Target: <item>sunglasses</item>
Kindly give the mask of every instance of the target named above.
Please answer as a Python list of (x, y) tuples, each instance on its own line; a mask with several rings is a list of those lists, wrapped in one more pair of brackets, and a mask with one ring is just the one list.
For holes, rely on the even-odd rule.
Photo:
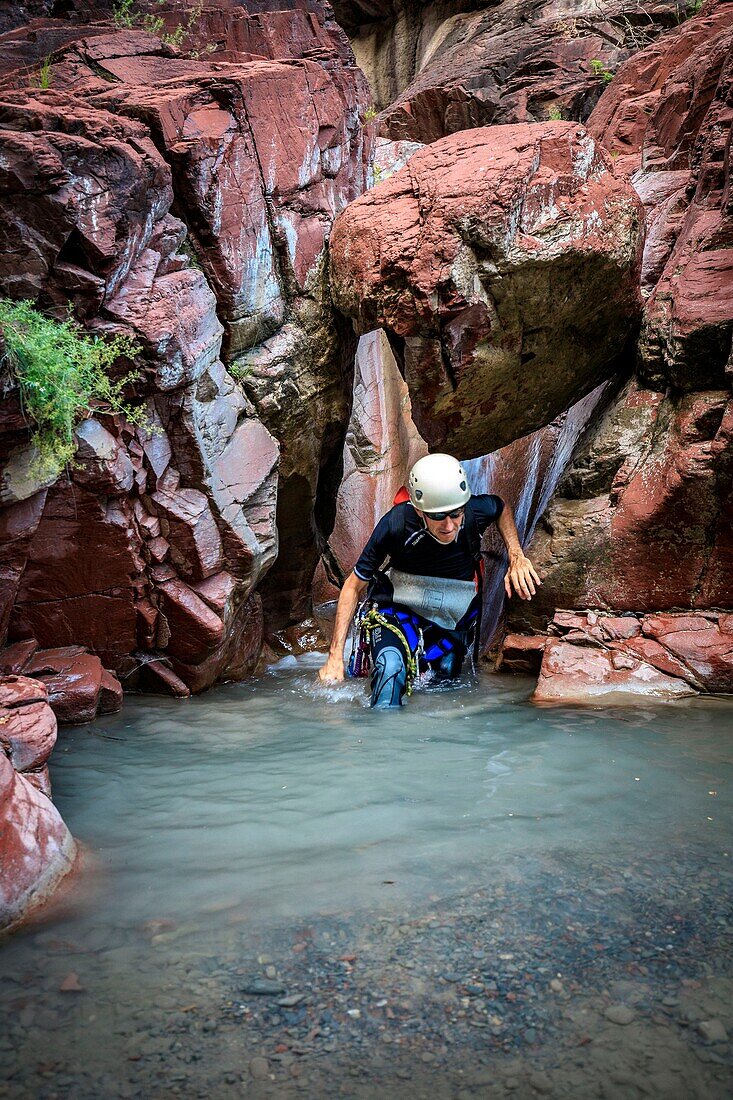
[(453, 519), (457, 519), (462, 517), (464, 513), (464, 507), (459, 508), (448, 512), (436, 512), (426, 513), (431, 520), (441, 521), (447, 518)]

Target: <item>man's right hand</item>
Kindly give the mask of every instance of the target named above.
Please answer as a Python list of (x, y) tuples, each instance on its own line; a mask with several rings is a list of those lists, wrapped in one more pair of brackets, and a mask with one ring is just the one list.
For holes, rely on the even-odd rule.
[(325, 683), (332, 682), (342, 682), (345, 678), (344, 660), (341, 657), (329, 655), (325, 664), (319, 670), (318, 675), (320, 680)]

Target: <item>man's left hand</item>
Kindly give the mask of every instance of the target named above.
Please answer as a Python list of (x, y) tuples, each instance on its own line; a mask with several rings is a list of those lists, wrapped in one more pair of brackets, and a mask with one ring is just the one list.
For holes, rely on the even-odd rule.
[(529, 600), (536, 594), (537, 586), (541, 585), (540, 579), (531, 561), (523, 553), (511, 558), (504, 580), (505, 591), (509, 598), (514, 594), (525, 600)]

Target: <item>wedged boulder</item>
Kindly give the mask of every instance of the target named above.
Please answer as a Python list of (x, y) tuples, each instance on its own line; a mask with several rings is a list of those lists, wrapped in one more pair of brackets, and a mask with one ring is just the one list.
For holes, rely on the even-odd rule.
[(350, 32), (357, 57), (369, 79), (382, 112), (379, 118), (381, 132), (388, 137), (432, 142), (450, 133), (479, 126), (544, 121), (551, 116), (584, 122), (621, 63), (679, 21), (679, 6), (672, 0), (646, 5), (643, 16), (635, 0), (602, 0), (590, 6), (560, 4), (555, 0), (507, 0), (501, 3), (434, 0), (424, 4), (391, 4), (389, 13), (376, 20), (366, 12), (361, 25), (351, 25)]
[(384, 327), (409, 387), (416, 427), (432, 448), (445, 448), (468, 458), (484, 454), (542, 426), (617, 370), (641, 310), (638, 283), (642, 238), (641, 203), (628, 183), (615, 177), (589, 135), (578, 125), (553, 122), (541, 125), (482, 128), (448, 137), (415, 153), (407, 166), (357, 200), (335, 222), (330, 245), (333, 292), (338, 307), (355, 320), (361, 332)]
[(622, 611), (661, 611), (671, 608), (733, 607), (733, 407), (727, 390), (668, 397), (630, 383), (586, 432), (527, 550), (545, 582), (534, 601), (523, 606), (513, 599), (508, 614), (510, 629), (542, 630), (557, 607), (583, 609), (589, 606)]
[(76, 844), (50, 799), (47, 762), (56, 739), (56, 720), (47, 700), (45, 685), (21, 676), (0, 677), (0, 932), (9, 930), (20, 923), (45, 901), (73, 866), (76, 855)]
[[(547, 638), (537, 687), (533, 697), (536, 702), (591, 702), (601, 696), (610, 701), (619, 701), (640, 696), (670, 700), (699, 693), (733, 693), (733, 615), (714, 613), (674, 613), (617, 617), (595, 612), (573, 613), (557, 612), (549, 626), (552, 634), (561, 636)], [(537, 639), (529, 638), (524, 643), (534, 643)]]
[(730, 101), (733, 84), (733, 30), (729, 3), (710, 3), (699, 14), (631, 59), (620, 71), (592, 114), (588, 126), (614, 157), (617, 170), (628, 173), (646, 206), (648, 229), (641, 285), (648, 296), (640, 340), (639, 375), (645, 383), (662, 390), (669, 385), (685, 391), (723, 388), (727, 384), (733, 323), (733, 216), (731, 212), (729, 163), (731, 147)]

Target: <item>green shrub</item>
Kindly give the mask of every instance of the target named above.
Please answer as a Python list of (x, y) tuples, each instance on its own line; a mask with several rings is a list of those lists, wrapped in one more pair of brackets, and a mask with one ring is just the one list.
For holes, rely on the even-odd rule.
[(556, 121), (563, 120), (564, 116), (562, 108), (558, 106), (550, 106), (547, 111), (547, 115), (548, 119)]
[(142, 407), (132, 408), (121, 398), (124, 385), (139, 376), (133, 372), (115, 383), (106, 372), (120, 356), (133, 357), (140, 349), (127, 337), (106, 338), (88, 335), (71, 316), (61, 323), (39, 313), (30, 301), (15, 302), (0, 298), (0, 323), (7, 349), (7, 360), (19, 386), (24, 413), (32, 424), (30, 439), (38, 451), (33, 472), (44, 478), (55, 476), (71, 461), (75, 451), (74, 432), (76, 425), (96, 410), (123, 414), (133, 423), (140, 423), (145, 415)]
[(184, 41), (187, 37), (187, 31), (183, 23), (179, 23), (173, 31), (161, 35), (161, 41), (165, 44), (177, 49), (181, 47)]
[(145, 14), (142, 19), (142, 26), (145, 31), (154, 35), (160, 35), (166, 25), (162, 17), (157, 17), (151, 14)]
[(368, 122), (372, 121), (376, 118), (378, 114), (378, 110), (376, 106), (372, 104), (365, 110), (363, 118), (363, 122)]
[(593, 75), (603, 80), (606, 85), (613, 80), (614, 73), (604, 65), (603, 61), (596, 59), (592, 59), (589, 63)]
[(139, 20), (140, 16), (135, 6), (136, 0), (116, 0), (113, 6), (112, 11), (113, 20), (118, 27), (130, 28), (135, 26)]

